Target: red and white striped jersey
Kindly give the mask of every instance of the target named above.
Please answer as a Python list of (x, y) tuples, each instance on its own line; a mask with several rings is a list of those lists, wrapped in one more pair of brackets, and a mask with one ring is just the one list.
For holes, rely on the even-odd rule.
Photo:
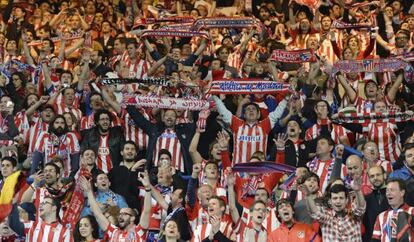
[[(280, 226), (280, 223), (277, 217), (277, 212), (275, 207), (268, 207), (269, 210), (268, 211), (264, 220), (262, 224), (263, 228), (267, 230), (267, 233), (270, 233), (276, 229)], [(243, 208), (243, 211), (241, 217), (240, 215), (241, 220), (242, 218), (246, 224), (249, 224), (250, 222), (250, 213), (249, 209), (245, 208)], [(237, 233), (237, 229), (235, 229), (236, 234)]]
[(146, 239), (147, 231), (139, 225), (136, 226), (132, 229), (128, 231), (124, 231), (115, 226), (111, 224), (110, 224), (105, 232), (105, 236), (109, 238), (108, 242), (144, 242)]
[(109, 135), (100, 135), (99, 139), (100, 138), (98, 151), (97, 168), (101, 170), (106, 173), (108, 173), (112, 168), (112, 163), (110, 155), (109, 144)]
[[(334, 164), (334, 159), (331, 159), (326, 161), (322, 161), (319, 159), (315, 158), (315, 159), (307, 163), (307, 167), (308, 167), (310, 171), (315, 173), (319, 176), (320, 180), (319, 185), (319, 191), (324, 192), (329, 182), (330, 176), (331, 176)], [(342, 163), (341, 176), (342, 178), (347, 174), (346, 170), (346, 166)]]
[[(334, 51), (330, 37), (330, 36), (331, 35), (327, 34), (326, 39), (324, 39), (320, 45), (320, 46), (317, 51), (317, 53), (320, 57), (325, 56), (328, 63), (332, 65), (333, 64), (339, 60)], [(336, 38), (337, 39), (341, 39), (337, 36), (341, 35), (340, 32), (335, 32)]]
[[(376, 219), (376, 224), (375, 222), (372, 238), (383, 242), (400, 241), (392, 235), (397, 235), (400, 231), (397, 230), (397, 224), (403, 222), (398, 220), (406, 217), (408, 221), (407, 220), (405, 224), (401, 224), (401, 228), (405, 226), (410, 226), (408, 230), (408, 237), (406, 241), (413, 241), (413, 234), (409, 232), (413, 229), (412, 228), (409, 223), (414, 215), (414, 207), (410, 207), (406, 203), (397, 210), (390, 209), (379, 214)], [(406, 215), (401, 217), (401, 213)]]
[(305, 136), (305, 140), (307, 141), (315, 139), (320, 135), (322, 124), (327, 124), (329, 129), (330, 129), (331, 137), (334, 142), (338, 144), (341, 143), (341, 138), (347, 138), (347, 135), (351, 132), (343, 127), (343, 126), (335, 124), (332, 124), (330, 120), (322, 121), (318, 120), (316, 124), (306, 130)]
[(234, 134), (234, 139), (233, 164), (244, 163), (249, 161), (253, 153), (257, 151), (261, 151), (266, 153), (268, 134), (271, 130), (271, 124), (269, 118), (265, 118), (265, 119), (252, 125), (247, 124), (244, 120), (240, 119), (233, 115), (231, 123), (231, 128)]
[(30, 127), (29, 136), (28, 143), (29, 141), (28, 154), (32, 154), (32, 153), (35, 149), (36, 144), (39, 137), (42, 132), (47, 132), (49, 125), (49, 124), (44, 122), (40, 119), (38, 119), (38, 120), (34, 125)]
[(208, 213), (201, 205), (199, 201), (196, 201), (194, 208), (190, 208), (187, 204), (186, 207), (186, 211), (188, 218), (188, 220), (192, 229), (192, 231), (195, 231), (197, 227), (203, 225), (203, 224), (207, 224), (208, 220)]
[(36, 143), (35, 147), (35, 151), (42, 153), (44, 156), (44, 164), (48, 163), (54, 156), (58, 156), (64, 159), (64, 177), (68, 176), (71, 170), (70, 154), (72, 155), (80, 152), (80, 148), (77, 137), (73, 132), (69, 132), (59, 137), (53, 134), (46, 132), (42, 132), (39, 137)]
[(401, 152), (400, 141), (400, 137), (398, 133), (398, 128), (396, 124), (390, 123), (369, 123), (366, 127), (365, 125), (363, 130), (367, 133), (368, 138), (376, 143), (378, 147), (380, 158), (382, 160), (387, 160), (393, 163), (397, 161), (399, 156)]
[(144, 77), (144, 76), (148, 71), (149, 67), (149, 63), (146, 61), (141, 59), (137, 59), (133, 62), (130, 58), (127, 58), (125, 61), (128, 66), (129, 70), (129, 77), (132, 78), (136, 78), (140, 79)]
[(184, 166), (183, 157), (181, 149), (181, 144), (179, 140), (176, 132), (172, 129), (165, 129), (164, 133), (161, 134), (158, 138), (156, 143), (156, 147), (154, 153), (154, 166), (158, 166), (158, 154), (161, 149), (166, 149), (170, 152), (172, 156), (172, 160), (171, 163), (174, 168), (179, 171), (184, 172)]
[[(162, 208), (152, 196), (151, 201), (151, 206), (149, 224), (148, 230), (160, 230), (161, 223), (167, 216), (167, 211)], [(169, 187), (168, 191), (168, 187), (163, 193), (160, 188), (156, 186), (155, 189), (157, 189), (161, 194), (165, 200), (167, 204), (170, 204), (171, 200), (171, 194), (173, 190), (173, 187)], [(144, 199), (145, 194), (145, 190), (140, 188), (139, 193), (139, 198)]]
[(244, 241), (253, 242), (258, 242), (267, 241), (267, 236), (271, 231), (267, 230), (266, 228), (262, 226), (260, 231), (255, 230), (252, 226), (252, 223), (249, 221), (248, 223), (242, 216), (236, 224), (234, 230), (234, 232), (236, 236), (236, 241), (239, 242), (246, 242)]
[[(33, 203), (36, 208), (36, 217), (38, 221), (40, 219), (39, 214), (39, 209), (40, 205), (46, 197), (50, 197), (50, 195), (48, 191), (45, 187), (38, 187), (40, 188), (36, 188), (35, 192), (33, 193), (32, 198)], [(30, 189), (32, 188), (27, 188)]]
[[(149, 141), (149, 137), (142, 129), (138, 127), (130, 116), (129, 113), (124, 110), (122, 110), (122, 118), (126, 141), (134, 141), (137, 146), (139, 150), (145, 150), (147, 147)], [(148, 120), (150, 119), (149, 115), (144, 111), (140, 113)]]
[(50, 224), (48, 224), (40, 220), (32, 221), (24, 224), (24, 229), (26, 236), (26, 241), (29, 242), (73, 242), (74, 240), (71, 230), (67, 228), (61, 224), (57, 222)]
[[(206, 223), (208, 224), (204, 224), (197, 226), (198, 227), (194, 230), (193, 237), (191, 241), (192, 242), (200, 242), (204, 240), (204, 239), (208, 237), (211, 231), (211, 227), (212, 227), (210, 223)], [(227, 238), (231, 238), (233, 233), (232, 223), (231, 220), (225, 220), (223, 218), (220, 224), (220, 230)]]
[(74, 106), (73, 107), (69, 107), (62, 102), (63, 103), (58, 103), (55, 105), (57, 113), (61, 115), (66, 112), (70, 112), (73, 113), (77, 120), (81, 120), (82, 116), (83, 116), (82, 111), (78, 108)]
[(29, 139), (30, 132), (30, 125), (32, 121), (36, 122), (37, 121), (39, 117), (39, 113), (37, 112), (35, 112), (30, 121), (29, 118), (27, 116), (25, 111), (22, 111), (17, 113), (14, 119), (15, 123), (20, 135), (22, 136), (24, 143), (28, 143)]

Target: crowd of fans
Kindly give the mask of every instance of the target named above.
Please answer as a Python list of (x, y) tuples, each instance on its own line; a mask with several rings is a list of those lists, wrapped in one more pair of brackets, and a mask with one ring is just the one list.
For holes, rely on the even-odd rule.
[[(0, 48), (0, 100), (1, 204), (14, 174), (20, 174), (10, 212), (0, 223), (0, 241), (115, 241), (327, 241), (413, 241), (414, 234), (414, 82), (406, 70), (366, 72), (332, 71), (336, 63), (343, 61), (350, 63), (371, 59), (413, 61), (414, 5), (411, 0), (354, 1), (350, 0), (140, 0), (82, 0), (16, 1), (1, 1)], [(211, 94), (209, 90), (215, 80), (250, 81), (254, 79), (282, 83), (289, 86), (289, 90), (261, 93), (255, 90), (250, 94)], [(135, 97), (145, 97), (150, 101), (164, 96), (174, 100), (206, 101), (211, 107), (207, 109), (157, 108), (134, 102)], [(275, 50), (297, 51), (312, 50), (316, 60), (300, 63), (277, 61), (272, 56)], [(197, 30), (188, 26), (203, 20), (226, 20), (227, 27), (201, 25)], [(363, 120), (341, 119), (353, 114)], [(243, 26), (249, 18), (258, 24)], [(332, 23), (350, 24), (339, 28)], [(170, 31), (163, 36), (155, 34), (166, 30)], [(254, 166), (240, 166), (254, 161)]]

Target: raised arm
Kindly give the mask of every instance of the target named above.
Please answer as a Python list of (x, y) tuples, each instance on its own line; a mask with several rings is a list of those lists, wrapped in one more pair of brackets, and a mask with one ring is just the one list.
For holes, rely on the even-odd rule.
[(193, 163), (201, 163), (203, 158), (202, 158), (201, 154), (197, 151), (198, 143), (199, 145), (200, 134), (200, 130), (198, 129), (196, 129), (196, 131), (192, 139), (189, 147), (189, 151), (191, 158), (193, 161)]
[(27, 41), (26, 31), (24, 29), (21, 36), (23, 45), (23, 49), (27, 64), (32, 65), (34, 65), (35, 64), (33, 59), (30, 53), (30, 52)]
[(346, 79), (343, 74), (338, 74), (337, 77), (340, 83), (344, 88), (346, 93), (350, 99), (351, 103), (354, 103), (357, 97), (357, 93), (356, 92), (351, 86)]
[(235, 177), (233, 173), (229, 173), (227, 177), (228, 194), (230, 215), (231, 215), (233, 223), (235, 224), (239, 221), (240, 217), (236, 204), (236, 194), (234, 188), (235, 181)]
[(218, 112), (223, 116), (223, 121), (228, 124), (231, 124), (232, 116), (233, 116), (231, 112), (226, 108), (224, 104), (220, 98), (214, 95), (212, 97), (217, 107)]
[(147, 172), (143, 172), (145, 173), (140, 173), (138, 174), (138, 178), (144, 186), (145, 190), (145, 194), (144, 201), (143, 209), (141, 215), (139, 224), (146, 230), (149, 226), (150, 215), (151, 207), (151, 196), (152, 192), (148, 190), (151, 189), (148, 174)]
[[(161, 194), (156, 188), (152, 186), (149, 180), (148, 174), (142, 172), (138, 174), (138, 179), (143, 185), (146, 193), (145, 195), (146, 197), (148, 193), (150, 197), (152, 196), (162, 208), (162, 209), (167, 210), (168, 210), (168, 205), (169, 205)], [(149, 203), (151, 207), (151, 202), (149, 202)]]
[(395, 100), (396, 95), (404, 79), (403, 74), (401, 70), (398, 74), (398, 75), (395, 82), (392, 85), (387, 94), (387, 99), (388, 97), (389, 102), (393, 103)]
[(279, 103), (277, 107), (273, 112), (269, 113), (269, 117), (268, 115), (271, 125), (271, 127), (275, 127), (274, 126), (279, 120), (282, 116), (285, 108), (286, 108), (287, 104), (287, 102), (290, 96), (288, 95), (286, 95), (284, 99)]
[(90, 182), (85, 177), (81, 176), (79, 179), (80, 185), (84, 193), (87, 197), (90, 207), (91, 210), (94, 215), (99, 226), (103, 231), (107, 230), (110, 223), (106, 217), (104, 215), (95, 199)]

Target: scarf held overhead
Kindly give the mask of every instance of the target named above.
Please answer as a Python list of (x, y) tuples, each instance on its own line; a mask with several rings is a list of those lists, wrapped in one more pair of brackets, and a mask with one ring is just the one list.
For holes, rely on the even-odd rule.
[(316, 57), (313, 50), (312, 49), (300, 50), (289, 51), (278, 49), (279, 50), (274, 50), (271, 56), (271, 60), (282, 62), (293, 63), (314, 62), (316, 61)]
[(342, 29), (369, 29), (372, 27), (370, 23), (348, 23), (338, 20), (334, 20), (331, 26), (331, 28)]
[(153, 108), (167, 109), (184, 110), (203, 110), (211, 108), (212, 104), (206, 100), (190, 99), (180, 98), (162, 97), (154, 96), (137, 95), (133, 96), (126, 96), (123, 101), (122, 106), (128, 106), (128, 105), (144, 107)]
[(371, 72), (394, 72), (398, 70), (404, 70), (404, 76), (406, 81), (410, 83), (413, 81), (413, 67), (409, 64), (400, 59), (394, 58), (387, 59), (373, 59), (357, 60), (349, 61), (347, 60), (339, 61), (333, 65), (332, 72), (330, 77), (330, 81), (334, 81), (333, 80), (335, 76), (338, 72), (350, 73)]
[(391, 113), (393, 112), (387, 113), (338, 113), (338, 117), (333, 120), (337, 123), (353, 123), (357, 124), (380, 123), (390, 123), (405, 122), (409, 121), (414, 120), (414, 113), (411, 111), (405, 111), (407, 112), (397, 113)]
[(222, 79), (220, 80), (214, 80), (208, 92), (210, 94), (268, 94), (278, 92), (285, 92), (290, 90), (290, 85), (288, 84), (279, 83), (274, 81), (259, 79)]
[(152, 85), (162, 86), (169, 87), (171, 86), (171, 82), (165, 78), (145, 78), (141, 79), (133, 78), (105, 78), (100, 80), (101, 85), (111, 85), (130, 84), (137, 83), (141, 84)]

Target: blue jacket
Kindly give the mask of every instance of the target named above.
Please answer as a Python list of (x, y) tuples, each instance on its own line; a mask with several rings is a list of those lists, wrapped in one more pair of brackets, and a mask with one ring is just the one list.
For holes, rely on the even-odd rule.
[(403, 166), (403, 167), (399, 169), (392, 172), (389, 177), (392, 178), (399, 178), (405, 181), (407, 181), (411, 179), (414, 179), (414, 174), (405, 166)]

